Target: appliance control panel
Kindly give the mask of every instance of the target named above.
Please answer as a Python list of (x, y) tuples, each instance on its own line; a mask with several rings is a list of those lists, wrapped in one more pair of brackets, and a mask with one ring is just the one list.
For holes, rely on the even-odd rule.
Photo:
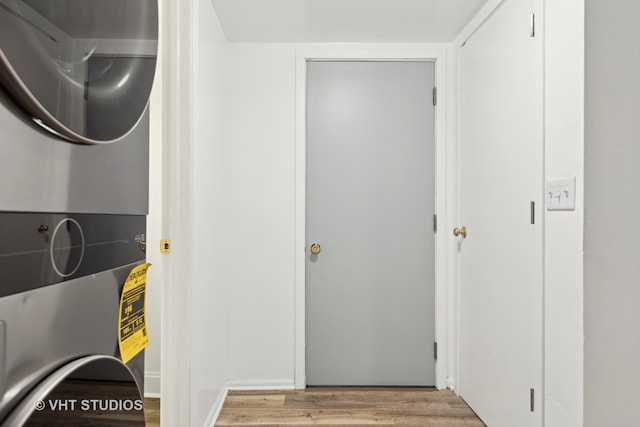
[(47, 213), (0, 213), (0, 297), (38, 288), (81, 277), (140, 261), (145, 259), (145, 243), (146, 215), (67, 214)]

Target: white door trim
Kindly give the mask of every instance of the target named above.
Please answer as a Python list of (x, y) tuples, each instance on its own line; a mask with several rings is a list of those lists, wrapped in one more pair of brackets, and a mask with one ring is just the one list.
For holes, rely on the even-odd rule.
[(448, 345), (455, 340), (448, 333), (447, 321), (448, 307), (454, 306), (448, 284), (454, 283), (448, 272), (453, 270), (450, 266), (451, 256), (447, 253), (446, 232), (451, 226), (450, 216), (455, 212), (450, 205), (452, 197), (447, 198), (447, 194), (453, 194), (455, 177), (455, 172), (447, 167), (447, 151), (452, 132), (449, 107), (450, 86), (448, 57), (449, 51), (447, 46), (428, 46), (386, 45), (373, 47), (355, 46), (338, 46), (319, 49), (304, 49), (296, 52), (296, 123), (295, 150), (295, 230), (294, 245), (295, 262), (294, 293), (295, 297), (294, 358), (295, 363), (294, 372), (295, 387), (300, 389), (306, 387), (305, 346), (306, 342), (305, 323), (306, 316), (305, 283), (305, 267), (306, 177), (306, 63), (310, 60), (384, 60), (397, 61), (410, 60), (414, 61), (426, 60), (435, 62), (435, 78), (438, 91), (438, 103), (435, 114), (436, 168), (436, 211), (439, 224), (435, 240), (436, 244), (436, 268), (435, 299), (436, 306), (435, 335), (439, 351), (438, 360), (436, 364), (436, 386), (441, 389), (447, 387), (447, 361)]
[(172, 253), (164, 258), (159, 275), (163, 274), (161, 311), (161, 398), (162, 402), (161, 415), (164, 425), (191, 425), (191, 406), (190, 402), (191, 374), (190, 334), (184, 331), (189, 331), (190, 311), (191, 192), (192, 185), (191, 168), (191, 131), (193, 127), (193, 72), (197, 68), (181, 64), (193, 64), (193, 48), (197, 31), (193, 24), (194, 3), (190, 1), (178, 2), (162, 0), (161, 43), (162, 47), (163, 87), (162, 136), (163, 140), (162, 165), (162, 217), (161, 234), (172, 239)]

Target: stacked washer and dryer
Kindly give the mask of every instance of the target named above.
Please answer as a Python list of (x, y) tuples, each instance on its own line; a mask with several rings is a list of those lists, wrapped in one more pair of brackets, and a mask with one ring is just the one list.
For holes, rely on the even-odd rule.
[(158, 33), (157, 1), (151, 0), (0, 0), (0, 426), (67, 425), (145, 425), (142, 407), (144, 368), (144, 352), (123, 364), (118, 345), (119, 304), (122, 288), (131, 269), (145, 262), (145, 237), (148, 208), (148, 174), (149, 134), (148, 101), (155, 70)]

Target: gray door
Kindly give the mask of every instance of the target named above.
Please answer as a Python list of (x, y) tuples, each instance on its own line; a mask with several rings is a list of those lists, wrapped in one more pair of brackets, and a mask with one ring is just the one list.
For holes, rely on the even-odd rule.
[[(308, 385), (433, 385), (435, 381), (435, 363), (433, 353), (435, 315), (434, 296), (435, 292), (433, 216), (435, 211), (435, 145), (433, 97), (434, 67), (432, 62), (336, 62), (308, 62), (307, 104), (306, 307), (306, 376)], [(319, 244), (320, 253), (312, 253), (313, 243)]]

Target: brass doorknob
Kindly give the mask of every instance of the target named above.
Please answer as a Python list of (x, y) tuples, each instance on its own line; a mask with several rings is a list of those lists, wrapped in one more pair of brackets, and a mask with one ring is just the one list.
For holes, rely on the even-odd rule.
[(461, 236), (466, 239), (467, 233), (466, 225), (461, 228), (457, 228), (457, 226), (453, 231), (454, 236), (458, 237)]
[(321, 251), (321, 247), (319, 244), (315, 243), (313, 243), (310, 247), (311, 253), (315, 255), (319, 254)]

